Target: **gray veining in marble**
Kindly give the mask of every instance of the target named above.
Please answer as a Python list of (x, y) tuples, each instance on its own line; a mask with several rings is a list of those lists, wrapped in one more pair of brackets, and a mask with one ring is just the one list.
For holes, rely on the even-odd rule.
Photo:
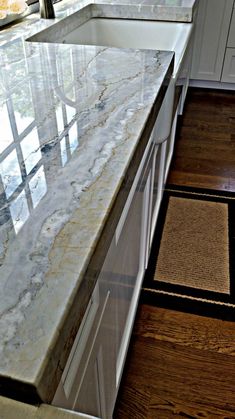
[[(53, 349), (81, 283), (85, 271), (138, 143), (154, 102), (158, 96), (173, 56), (170, 52), (131, 50), (100, 47), (30, 43), (23, 41), (27, 36), (49, 26), (51, 22), (39, 21), (37, 15), (31, 15), (22, 23), (0, 32), (0, 110), (1, 120), (0, 145), (0, 375), (38, 386), (48, 362), (53, 359)], [(153, 5), (149, 0), (137, 4), (143, 13), (162, 13), (163, 18), (191, 19), (195, 0), (161, 0)], [(89, 3), (84, 1), (77, 4), (68, 0), (56, 6), (56, 15), (59, 20)], [(123, 0), (127, 5), (132, 1)]]
[(2, 63), (1, 70), (0, 113), (4, 130), (1, 130), (0, 183), (1, 238), (0, 257), (1, 262), (0, 327), (0, 369), (1, 375), (38, 385), (72, 301), (79, 287), (85, 270), (132, 156), (172, 58), (172, 53), (78, 46), (24, 43), (20, 37), (0, 50)]

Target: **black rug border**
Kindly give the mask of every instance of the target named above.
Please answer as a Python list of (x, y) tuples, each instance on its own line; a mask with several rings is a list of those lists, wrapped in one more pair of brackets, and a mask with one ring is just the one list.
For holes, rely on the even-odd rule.
[[(141, 295), (141, 302), (153, 305), (192, 313), (204, 316), (235, 321), (234, 308), (224, 305), (220, 305), (216, 303), (230, 303), (235, 305), (235, 271), (235, 200), (230, 199), (235, 197), (235, 193), (230, 192), (188, 187), (181, 187), (174, 185), (167, 185), (163, 197), (153, 240), (148, 266), (145, 273), (143, 284), (143, 288), (153, 289), (153, 292), (143, 289)], [(229, 253), (230, 285), (230, 295), (183, 286), (154, 281), (154, 276), (166, 214), (170, 196), (199, 200), (224, 203), (228, 204)], [(172, 296), (154, 292), (154, 290), (176, 293), (185, 297)], [(208, 301), (191, 300), (189, 296), (209, 300), (213, 300), (214, 304)]]
[(178, 297), (159, 294), (146, 290), (142, 289), (140, 297), (140, 303), (171, 310), (176, 311), (207, 317), (213, 318), (226, 321), (234, 322), (235, 320), (234, 309), (230, 307), (226, 306), (222, 306), (205, 302), (192, 300)]
[(169, 192), (172, 191), (186, 192), (199, 194), (203, 195), (207, 195), (218, 196), (226, 198), (234, 198), (235, 200), (235, 192), (223, 190), (210, 189), (206, 188), (202, 188), (190, 186), (183, 186), (172, 184), (166, 184), (165, 187), (165, 191)]

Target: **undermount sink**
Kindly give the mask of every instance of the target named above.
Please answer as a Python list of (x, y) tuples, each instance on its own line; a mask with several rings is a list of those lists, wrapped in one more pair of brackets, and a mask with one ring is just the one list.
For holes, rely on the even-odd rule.
[(145, 49), (154, 49), (175, 52), (175, 64), (173, 77), (177, 76), (192, 30), (192, 24), (188, 23), (170, 22), (162, 22), (150, 20), (143, 20), (138, 18), (139, 14), (131, 12), (128, 8), (125, 12), (125, 4), (118, 9), (113, 5), (113, 9), (106, 5), (96, 4), (91, 4), (44, 30), (28, 38), (27, 41), (84, 45), (91, 45), (124, 48)]

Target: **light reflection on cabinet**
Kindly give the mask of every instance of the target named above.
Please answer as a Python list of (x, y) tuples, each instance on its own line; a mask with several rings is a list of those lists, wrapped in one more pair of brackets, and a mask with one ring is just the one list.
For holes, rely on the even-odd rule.
[(110, 292), (100, 278), (96, 285), (84, 316), (68, 360), (59, 385), (53, 400), (53, 405), (101, 418), (108, 418), (109, 394), (113, 393), (111, 381), (109, 377), (113, 375), (113, 371), (115, 367), (115, 355), (110, 345), (113, 341), (110, 336), (107, 329), (109, 322), (110, 305), (111, 303)]

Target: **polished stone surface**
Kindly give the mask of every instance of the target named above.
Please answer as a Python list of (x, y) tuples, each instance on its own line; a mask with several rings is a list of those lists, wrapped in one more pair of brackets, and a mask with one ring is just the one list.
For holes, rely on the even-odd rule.
[[(159, 92), (172, 58), (172, 53), (104, 48), (98, 47), (27, 43), (20, 36), (0, 49), (1, 63), (0, 111), (1, 115), (0, 169), (1, 179), (0, 209), (1, 213), (0, 244), (1, 278), (0, 305), (0, 375), (28, 383), (40, 390), (41, 397), (45, 397), (45, 374), (49, 361), (52, 366), (58, 363), (58, 337), (80, 287), (84, 273), (121, 184), (124, 175), (140, 139), (143, 128), (149, 116), (154, 102)], [(57, 344), (57, 352), (53, 350)]]
[[(6, 398), (0, 396), (0, 419), (61, 419), (88, 419), (88, 417), (84, 415), (79, 413), (58, 408), (49, 405), (43, 404), (39, 406), (34, 406), (15, 401), (10, 399)], [(90, 419), (95, 419), (97, 418), (90, 417)]]
[[(76, 298), (82, 314), (95, 284), (87, 284), (86, 292), (80, 292), (84, 274), (121, 185), (127, 169), (140, 140), (143, 129), (151, 113), (153, 105), (159, 95), (173, 56), (170, 52), (147, 51), (83, 46), (30, 43), (23, 40), (28, 36), (53, 23), (39, 20), (37, 15), (31, 15), (22, 23), (0, 32), (0, 107), (1, 123), (0, 146), (0, 265), (0, 373), (1, 377), (25, 383), (37, 389), (39, 396), (45, 400), (51, 378), (59, 363), (65, 345), (61, 332)], [(186, 9), (192, 12), (193, 0), (175, 1), (158, 1), (159, 8), (168, 6), (174, 15), (177, 8), (186, 16)], [(56, 6), (56, 18), (63, 18), (86, 3), (74, 4), (67, 1)], [(152, 4), (144, 2), (148, 14)]]

